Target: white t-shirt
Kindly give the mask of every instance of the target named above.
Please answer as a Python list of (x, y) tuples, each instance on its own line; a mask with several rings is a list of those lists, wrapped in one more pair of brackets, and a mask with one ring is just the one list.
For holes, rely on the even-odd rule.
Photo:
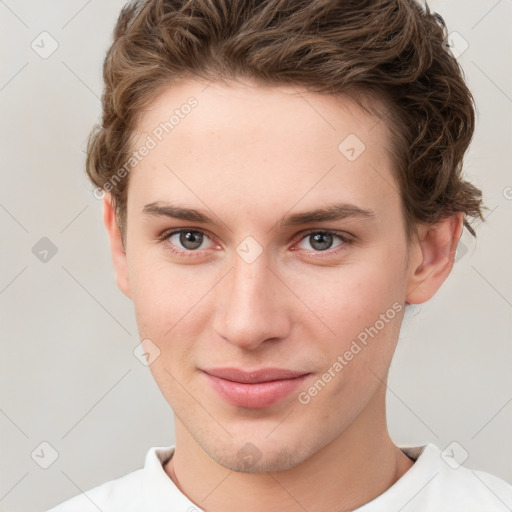
[[(397, 482), (381, 495), (353, 512), (503, 512), (512, 510), (512, 485), (501, 479), (485, 472), (472, 470), (456, 464), (454, 460), (444, 459), (441, 452), (433, 443), (418, 447), (400, 447), (400, 449), (416, 462)], [(68, 500), (47, 511), (52, 512), (150, 512), (199, 512), (203, 510), (192, 503), (177, 487), (165, 472), (162, 465), (173, 455), (175, 446), (166, 447), (153, 447), (147, 453), (144, 467), (91, 489)]]

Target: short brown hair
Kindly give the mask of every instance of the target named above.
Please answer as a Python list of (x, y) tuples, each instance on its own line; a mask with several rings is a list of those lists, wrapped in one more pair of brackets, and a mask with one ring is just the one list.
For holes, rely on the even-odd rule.
[[(399, 183), (408, 241), (417, 222), (434, 223), (456, 212), (465, 212), (464, 225), (476, 236), (465, 216), (478, 217), (483, 221), (481, 191), (462, 178), (462, 160), (473, 135), (475, 118), (472, 96), (464, 81), (462, 69), (445, 44), (447, 33), (443, 18), (412, 0), (140, 0), (127, 3), (120, 13), (103, 67), (105, 87), (102, 98), (102, 121), (93, 128), (87, 144), (86, 172), (93, 183), (101, 190), (130, 156), (132, 131), (136, 128), (140, 116), (162, 90), (180, 78), (197, 78), (216, 81), (243, 78), (264, 85), (297, 85), (322, 94), (349, 94), (361, 104), (361, 98), (372, 96), (383, 100), (393, 141), (394, 169)], [(110, 188), (123, 240), (125, 236), (128, 179), (123, 179)]]

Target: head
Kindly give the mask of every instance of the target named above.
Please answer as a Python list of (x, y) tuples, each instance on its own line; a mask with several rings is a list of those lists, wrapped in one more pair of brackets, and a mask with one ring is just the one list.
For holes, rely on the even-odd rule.
[[(121, 12), (104, 65), (103, 117), (89, 136), (86, 170), (104, 201), (104, 217), (110, 240), (118, 286), (134, 303), (141, 340), (149, 340), (155, 357), (149, 368), (180, 423), (211, 458), (234, 470), (258, 472), (294, 467), (358, 425), (359, 432), (383, 419), (385, 381), (407, 305), (424, 303), (434, 295), (451, 271), (457, 242), (464, 225), (475, 235), (467, 218), (482, 218), (481, 192), (462, 178), (462, 160), (474, 130), (473, 102), (457, 62), (444, 45), (446, 31), (442, 19), (410, 0), (320, 1), (275, 0), (262, 2), (226, 0), (155, 1), (131, 2)], [(232, 366), (247, 370), (276, 366), (308, 374), (293, 392), (273, 404), (248, 407), (228, 403), (212, 388), (205, 370)], [(259, 453), (249, 466), (240, 453), (251, 442)]]

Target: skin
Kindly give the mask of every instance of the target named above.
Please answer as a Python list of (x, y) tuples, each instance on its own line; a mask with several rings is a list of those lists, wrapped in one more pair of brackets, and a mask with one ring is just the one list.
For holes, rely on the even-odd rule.
[[(191, 95), (198, 99), (198, 106), (129, 173), (126, 244), (122, 240), (109, 195), (104, 199), (104, 221), (109, 237), (118, 286), (134, 303), (140, 339), (150, 338), (161, 352), (149, 368), (175, 415), (176, 451), (163, 469), (187, 497), (203, 510), (218, 512), (269, 510), (294, 511), (352, 510), (379, 496), (414, 464), (391, 441), (386, 427), (385, 384), (406, 304), (420, 304), (431, 298), (451, 272), (464, 214), (456, 214), (434, 225), (417, 225), (418, 236), (408, 246), (398, 190), (387, 149), (390, 145), (388, 127), (345, 96), (329, 97), (290, 87), (263, 87), (244, 82), (221, 84), (184, 80), (164, 90), (141, 118), (135, 147)], [(299, 389), (277, 403), (259, 410), (230, 405), (213, 390), (201, 369), (225, 366), (247, 369), (275, 367), (311, 372)], [(308, 390), (349, 347), (358, 334), (374, 324), (395, 303), (403, 307), (353, 359), (306, 405), (297, 401), (298, 392)], [(279, 230), (277, 221), (285, 215), (341, 201), (374, 211), (375, 217), (316, 222)], [(171, 201), (185, 207), (204, 210), (220, 222), (219, 226), (142, 214), (144, 204)], [(205, 234), (199, 249), (181, 243), (179, 234), (161, 241), (158, 235), (171, 228), (202, 230)], [(331, 230), (352, 235), (350, 245), (334, 237), (324, 253), (311, 235), (301, 234), (310, 229)], [(353, 163), (337, 149), (348, 134), (356, 134), (367, 148)], [(254, 238), (262, 249), (261, 256), (249, 264), (235, 250), (248, 235)], [(255, 447), (252, 461), (241, 457), (249, 442)], [(171, 248), (192, 254), (192, 258), (170, 252)]]

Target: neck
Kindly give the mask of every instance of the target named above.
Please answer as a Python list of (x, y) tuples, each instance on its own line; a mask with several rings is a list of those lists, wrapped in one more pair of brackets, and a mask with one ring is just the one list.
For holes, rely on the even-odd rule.
[(210, 512), (233, 512), (241, 510), (254, 512), (266, 509), (287, 512), (321, 512), (329, 509), (338, 512), (353, 510), (376, 498), (394, 484), (414, 463), (394, 445), (387, 431), (383, 404), (379, 414), (375, 415), (375, 408), (367, 407), (349, 427), (340, 436), (309, 458), (293, 468), (279, 472), (251, 473), (234, 472), (215, 462), (196, 442), (182, 423), (176, 419), (176, 449), (174, 455), (164, 466), (166, 472), (183, 494), (199, 507)]

